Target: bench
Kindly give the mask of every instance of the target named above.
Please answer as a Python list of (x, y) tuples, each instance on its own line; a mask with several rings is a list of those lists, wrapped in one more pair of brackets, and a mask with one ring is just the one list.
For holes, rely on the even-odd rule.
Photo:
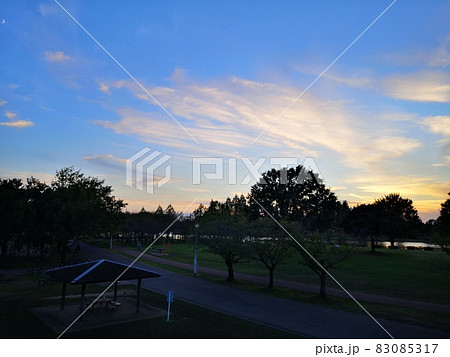
[(107, 304), (107, 309), (113, 311), (118, 311), (120, 307), (122, 304), (120, 302), (114, 301), (110, 301), (108, 305)]

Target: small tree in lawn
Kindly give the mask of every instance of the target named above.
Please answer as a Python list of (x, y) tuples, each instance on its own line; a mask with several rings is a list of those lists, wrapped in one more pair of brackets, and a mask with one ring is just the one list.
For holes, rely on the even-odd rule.
[(254, 221), (250, 226), (251, 228), (249, 237), (251, 246), (251, 251), (253, 252), (255, 260), (260, 262), (269, 270), (269, 288), (273, 288), (274, 284), (274, 269), (278, 266), (288, 257), (291, 252), (291, 239), (286, 234), (272, 219), (267, 217)]
[(301, 259), (298, 263), (305, 265), (320, 277), (320, 297), (326, 297), (326, 282), (328, 270), (334, 267), (338, 264), (347, 259), (353, 252), (354, 244), (347, 241), (347, 237), (342, 234), (333, 232), (323, 233), (316, 232), (314, 233), (308, 233), (302, 232), (291, 225), (288, 229), (293, 235), (299, 244), (293, 241), (292, 245), (300, 255)]
[(238, 214), (234, 214), (231, 206), (227, 203), (222, 203), (212, 200), (208, 209), (202, 216), (197, 219), (196, 226), (196, 234), (200, 235), (200, 240), (206, 250), (223, 258), (227, 268), (228, 274), (226, 282), (235, 282), (234, 271), (234, 264), (246, 261), (250, 258), (249, 246), (246, 240), (248, 226), (248, 222), (244, 215)]

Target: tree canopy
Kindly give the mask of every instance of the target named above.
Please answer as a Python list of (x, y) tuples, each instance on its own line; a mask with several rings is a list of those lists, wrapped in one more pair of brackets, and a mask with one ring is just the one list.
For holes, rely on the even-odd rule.
[(307, 171), (303, 166), (299, 165), (297, 167), (288, 169), (284, 168), (278, 170), (272, 169), (262, 174), (262, 178), (260, 182), (252, 186), (249, 195), (250, 215), (254, 218), (265, 216), (265, 211), (261, 209), (260, 205), (276, 219), (281, 220), (297, 221), (302, 224), (303, 228), (312, 231), (317, 229), (324, 230), (335, 224), (338, 204), (335, 194), (328, 189), (312, 171)]
[[(437, 244), (448, 254), (450, 254), (450, 198), (445, 201), (445, 202), (441, 204), (440, 214), (435, 223), (434, 230), (432, 237), (433, 242)], [(450, 197), (450, 192), (448, 194)]]

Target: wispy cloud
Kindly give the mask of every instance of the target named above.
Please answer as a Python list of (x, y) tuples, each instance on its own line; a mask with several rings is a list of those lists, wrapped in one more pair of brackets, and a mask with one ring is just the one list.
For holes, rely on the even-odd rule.
[[(352, 198), (349, 193), (372, 199), (390, 192), (412, 193), (421, 192), (432, 195), (426, 199), (432, 199), (442, 194), (442, 187), (437, 184), (438, 179), (398, 177), (386, 168), (386, 162), (399, 167), (403, 156), (416, 150), (423, 145), (417, 138), (405, 136), (395, 128), (398, 122), (408, 120), (412, 122), (417, 119), (416, 115), (396, 111), (383, 113), (383, 124), (374, 128), (370, 120), (362, 119), (358, 113), (353, 112), (351, 102), (340, 100), (325, 100), (309, 93), (282, 118), (252, 149), (257, 152), (277, 153), (291, 151), (298, 157), (337, 157), (336, 165), (340, 165), (349, 172), (337, 185), (340, 196)], [(165, 146), (184, 155), (217, 155), (223, 157), (248, 155), (249, 146), (254, 137), (298, 95), (298, 90), (289, 86), (253, 81), (236, 77), (204, 82), (195, 82), (183, 75), (179, 83), (175, 78), (171, 87), (153, 87), (149, 89), (188, 129), (202, 144), (200, 148), (188, 142), (174, 123), (166, 119), (162, 113), (155, 112), (152, 102), (148, 112), (124, 107), (116, 109), (119, 121), (96, 121), (97, 124), (121, 134), (133, 136), (144, 142)], [(114, 91), (126, 89), (142, 100), (148, 101), (129, 81), (106, 83), (113, 95), (120, 95)], [(357, 191), (352, 192), (344, 187), (354, 187), (358, 185)], [(365, 200), (354, 196), (353, 201), (361, 202)], [(361, 181), (351, 181), (355, 177), (363, 177)]]
[(44, 4), (42, 3), (38, 5), (38, 10), (40, 14), (44, 16), (44, 17), (57, 12), (58, 10), (55, 4)]
[(7, 111), (3, 114), (11, 121), (7, 122), (0, 122), (0, 125), (9, 127), (18, 128), (20, 129), (23, 128), (34, 126), (34, 123), (31, 121), (15, 119), (17, 118), (17, 113)]
[(206, 193), (211, 192), (211, 190), (198, 188), (193, 188), (179, 187), (178, 189), (182, 191), (189, 192), (197, 192)]
[(18, 171), (6, 169), (2, 167), (0, 167), (0, 177), (3, 178), (18, 178), (25, 182), (26, 182), (27, 178), (29, 178), (33, 177), (38, 179), (45, 183), (50, 184), (54, 177), (55, 176), (47, 173), (40, 172), (36, 172)]
[(45, 106), (41, 104), (39, 106), (42, 110), (46, 111), (53, 112), (54, 110)]
[[(149, 89), (171, 112), (185, 120), (183, 124), (202, 142), (202, 150), (226, 154), (248, 147), (251, 140), (296, 97), (298, 91), (294, 88), (235, 77), (203, 83), (196, 83), (183, 76), (180, 82), (174, 80), (173, 87), (154, 87)], [(341, 155), (343, 162), (350, 166), (364, 164), (371, 165), (375, 161), (400, 156), (421, 146), (417, 140), (394, 135), (387, 130), (380, 129), (376, 136), (365, 133), (363, 122), (350, 111), (344, 101), (323, 100), (308, 94), (295, 106), (264, 136), (261, 145), (278, 149), (292, 149), (302, 156), (314, 156), (324, 150), (330, 150)], [(179, 134), (179, 130), (172, 124), (153, 112), (144, 112), (128, 108), (121, 108), (116, 111), (122, 119), (117, 122), (97, 121), (97, 123), (118, 133), (137, 136), (143, 141), (186, 149), (200, 150), (189, 146)], [(127, 81), (117, 81), (106, 85), (110, 88), (125, 88), (133, 92), (136, 97), (148, 101), (132, 83)]]
[(421, 102), (438, 102), (445, 103), (450, 102), (450, 76), (447, 72), (435, 71), (424, 71), (405, 74), (389, 75), (378, 78), (372, 78), (366, 77), (362, 78), (354, 77), (349, 77), (334, 75), (327, 75), (326, 78), (335, 82), (341, 84), (351, 87), (371, 89), (375, 90), (383, 95), (396, 99), (401, 100)]
[(423, 122), (427, 126), (432, 133), (438, 134), (450, 137), (450, 116), (431, 116), (424, 118)]
[(396, 99), (423, 102), (450, 102), (450, 73), (442, 72), (432, 71), (434, 72), (425, 72), (390, 76), (382, 80), (381, 84), (386, 95)]
[(110, 87), (104, 83), (99, 83), (99, 89), (103, 92), (109, 94), (111, 94)]
[(6, 103), (7, 105), (7, 101), (3, 100), (0, 98), (0, 106), (4, 106)]
[(347, 179), (347, 182), (355, 186), (366, 195), (371, 194), (374, 198), (387, 193), (397, 192), (407, 197), (417, 197), (422, 198), (427, 196), (438, 198), (442, 197), (448, 189), (449, 182), (443, 182), (439, 178), (431, 176), (425, 177), (406, 175), (397, 175), (382, 173), (378, 174), (374, 173), (372, 177), (361, 176)]
[(432, 176), (424, 177), (405, 175), (391, 175), (384, 173), (379, 173), (373, 172), (371, 176), (360, 176), (347, 179), (349, 186), (352, 187), (349, 191), (343, 193), (339, 192), (340, 198), (348, 200), (349, 204), (352, 206), (363, 203), (372, 203), (375, 199), (383, 196), (388, 193), (396, 192), (403, 196), (412, 199), (414, 206), (419, 212), (423, 218), (429, 218), (434, 215), (439, 211), (440, 205), (446, 198), (450, 181), (443, 182), (441, 178)]
[(335, 74), (330, 73), (326, 73), (324, 77), (335, 82), (346, 85), (351, 87), (362, 88), (367, 88), (373, 85), (374, 81), (369, 77), (357, 76), (359, 77), (342, 77)]
[(438, 46), (417, 48), (417, 47), (410, 51), (403, 49), (398, 51), (380, 54), (376, 56), (377, 60), (390, 65), (395, 65), (401, 67), (412, 67), (421, 66), (445, 68), (450, 64), (450, 35), (440, 40)]
[(63, 52), (61, 51), (56, 51), (54, 52), (50, 51), (46, 51), (42, 54), (44, 54), (44, 59), (49, 62), (64, 62), (70, 60), (71, 58)]
[(5, 122), (0, 122), (0, 126), (4, 126), (16, 128), (20, 128), (18, 129), (34, 126), (34, 123), (30, 121), (22, 120), (15, 120), (17, 121)]
[(428, 61), (429, 65), (434, 66), (442, 67), (444, 68), (450, 65), (450, 35), (443, 40), (439, 46), (435, 51), (431, 52), (431, 54)]
[(7, 111), (4, 115), (9, 119), (12, 120), (17, 117), (17, 114), (12, 112)]
[(113, 167), (117, 168), (118, 167), (122, 168), (125, 167), (126, 161), (126, 159), (122, 158), (118, 158), (113, 155), (109, 154), (105, 155), (87, 156), (85, 156), (84, 159), (90, 162), (95, 164), (99, 164), (103, 166)]

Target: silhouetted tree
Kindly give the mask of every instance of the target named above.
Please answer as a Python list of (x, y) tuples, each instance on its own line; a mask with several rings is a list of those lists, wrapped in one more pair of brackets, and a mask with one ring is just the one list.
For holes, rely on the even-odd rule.
[(232, 213), (231, 206), (227, 203), (222, 203), (212, 200), (208, 209), (196, 222), (195, 233), (199, 235), (201, 242), (207, 251), (222, 257), (227, 267), (228, 275), (226, 281), (231, 282), (235, 281), (234, 272), (234, 264), (250, 260), (250, 252), (248, 243), (246, 240), (248, 225), (247, 219), (242, 215)]
[(24, 224), (24, 232), (28, 242), (35, 248), (39, 249), (41, 257), (43, 257), (45, 252), (45, 245), (52, 243), (50, 232), (50, 226), (51, 214), (49, 202), (51, 194), (51, 190), (49, 186), (32, 177), (27, 180), (27, 184), (25, 188), (25, 193), (27, 201), (26, 210), (26, 216), (27, 218)]
[(326, 297), (326, 289), (327, 271), (348, 258), (352, 254), (354, 247), (354, 243), (348, 241), (347, 236), (343, 234), (331, 231), (324, 233), (314, 232), (316, 233), (306, 233), (301, 230), (297, 229), (292, 224), (287, 228), (295, 238), (299, 244), (293, 241), (292, 245), (299, 254), (301, 258), (300, 263), (310, 268), (313, 272), (317, 274), (320, 279), (320, 291), (319, 296)]
[(391, 247), (393, 247), (396, 239), (397, 239), (401, 236), (406, 237), (412, 237), (416, 235), (421, 224), (422, 223), (415, 208), (414, 208), (412, 200), (403, 198), (397, 193), (393, 193), (387, 195), (382, 198), (375, 200), (374, 205), (382, 210), (383, 214), (379, 217), (382, 228), (382, 233), (389, 237)]
[[(445, 253), (450, 254), (450, 198), (445, 201), (445, 202), (441, 204), (441, 208), (439, 217), (437, 219), (434, 227), (434, 231), (432, 237), (432, 241), (436, 244), (440, 246)], [(450, 192), (448, 194), (450, 197)]]
[(56, 173), (56, 176), (51, 185), (52, 193), (49, 198), (51, 201), (51, 229), (53, 234), (57, 238), (60, 245), (62, 264), (66, 261), (67, 244), (68, 240), (87, 235), (113, 232), (117, 228), (120, 221), (122, 210), (126, 204), (121, 200), (116, 199), (112, 194), (112, 187), (104, 184), (104, 180), (100, 180), (93, 177), (88, 177), (71, 167), (69, 168), (64, 168)]
[(250, 247), (256, 261), (260, 262), (269, 270), (269, 288), (273, 288), (274, 284), (274, 269), (278, 266), (288, 257), (291, 252), (291, 239), (286, 234), (273, 220), (267, 217), (251, 222), (250, 229), (249, 240), (251, 245)]
[(26, 201), (25, 190), (22, 183), (22, 180), (14, 178), (12, 179), (4, 179), (0, 180), (0, 221), (1, 256), (5, 256), (8, 248), (8, 243), (21, 236), (23, 232), (26, 209)]
[(308, 171), (300, 165), (295, 168), (288, 169), (284, 168), (278, 170), (272, 169), (262, 174), (262, 181), (252, 186), (248, 199), (250, 207), (250, 214), (252, 218), (257, 218), (265, 215), (264, 211), (259, 205), (263, 206), (276, 220), (287, 220), (300, 222), (304, 229), (312, 231), (317, 229), (321, 230), (325, 230), (336, 223), (337, 203), (336, 195), (328, 189), (320, 181), (312, 171)]
[(355, 207), (350, 211), (342, 224), (346, 233), (348, 233), (359, 239), (369, 237), (370, 241), (371, 253), (375, 253), (376, 240), (383, 235), (385, 220), (386, 213), (382, 207), (372, 204), (362, 204)]

